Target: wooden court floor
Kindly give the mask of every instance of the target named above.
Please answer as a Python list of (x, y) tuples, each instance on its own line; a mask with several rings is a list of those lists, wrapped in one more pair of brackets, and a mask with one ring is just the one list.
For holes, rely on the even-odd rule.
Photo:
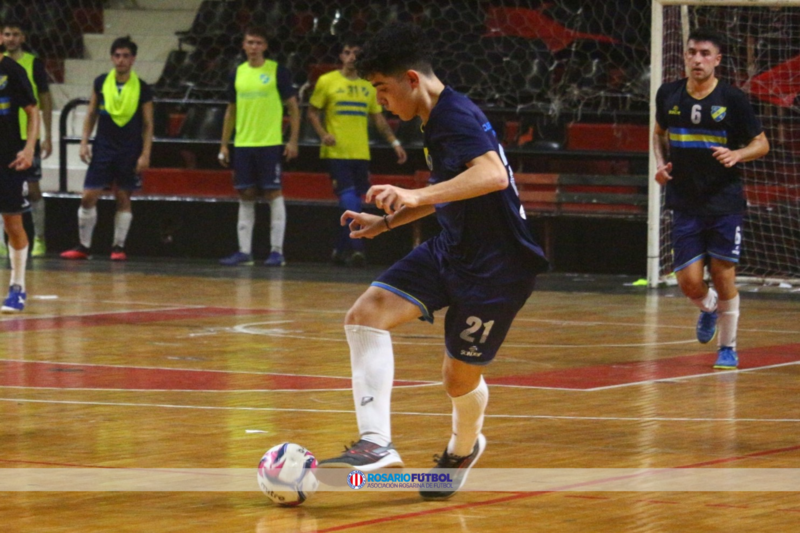
[[(464, 492), (445, 502), (426, 502), (408, 492), (320, 492), (299, 508), (278, 508), (268, 503), (255, 484), (256, 464), (266, 449), (285, 440), (300, 443), (322, 458), (337, 454), (357, 435), (349, 383), (349, 357), (341, 325), (346, 309), (364, 289), (376, 271), (354, 271), (325, 266), (289, 265), (280, 272), (252, 266), (225, 270), (209, 263), (135, 262), (119, 265), (100, 260), (77, 264), (35, 260), (28, 276), (30, 299), (24, 316), (0, 316), (0, 472), (28, 468), (253, 468), (252, 492), (4, 492), (0, 498), (0, 532), (334, 532), (469, 532), (572, 531), (589, 532), (800, 531), (800, 492), (657, 492), (549, 491)], [(547, 275), (518, 317), (499, 356), (485, 371), (491, 394), (484, 431), (489, 443), (479, 468), (800, 468), (800, 292), (744, 286), (738, 348), (743, 368), (735, 372), (713, 372), (714, 349), (694, 341), (695, 310), (672, 288), (653, 292), (627, 285), (631, 278), (552, 275)], [(449, 438), (450, 403), (438, 382), (443, 351), (441, 319), (434, 324), (413, 323), (394, 331), (397, 387), (393, 394), (393, 438), (408, 467), (427, 468)]]

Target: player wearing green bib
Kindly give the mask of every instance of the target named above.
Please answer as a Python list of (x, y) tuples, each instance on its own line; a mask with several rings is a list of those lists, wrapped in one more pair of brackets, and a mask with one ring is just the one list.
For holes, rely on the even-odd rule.
[[(42, 60), (30, 53), (24, 51), (23, 46), (26, 41), (26, 32), (20, 23), (9, 21), (4, 24), (2, 37), (5, 50), (5, 55), (13, 59), (24, 68), (33, 88), (34, 96), (41, 111), (44, 137), (40, 144), (37, 139), (33, 164), (25, 173), (28, 184), (28, 198), (30, 203), (34, 229), (34, 237), (31, 255), (35, 257), (42, 256), (46, 253), (45, 238), (45, 206), (41, 191), (40, 182), (42, 177), (41, 160), (47, 158), (52, 152), (52, 103), (47, 74)], [(23, 141), (27, 139), (27, 115), (20, 109), (20, 128)], [(8, 253), (5, 245), (0, 245), (0, 256), (4, 256)], [(2, 219), (0, 219), (0, 237), (3, 231)]]
[[(235, 127), (233, 162), (234, 170), (234, 185), (240, 196), (237, 227), (239, 251), (219, 261), (222, 265), (233, 266), (252, 263), (252, 234), (255, 221), (255, 202), (262, 193), (270, 202), (271, 228), (270, 237), (271, 251), (264, 265), (278, 267), (284, 265), (283, 246), (286, 222), (286, 211), (281, 189), (281, 153), (289, 161), (297, 156), (300, 118), (299, 107), (289, 71), (264, 55), (268, 47), (266, 30), (251, 26), (245, 32), (243, 47), (248, 59), (237, 68), (230, 81), (228, 91), (228, 105), (225, 116), (219, 155), (220, 164), (227, 167), (231, 160), (229, 144)], [(290, 122), (290, 139), (283, 148), (282, 130), (284, 105), (288, 111)]]
[[(361, 45), (354, 38), (344, 40), (340, 57), (342, 68), (322, 75), (317, 82), (309, 103), (308, 119), (321, 139), (320, 158), (327, 160), (334, 191), (337, 195), (342, 212), (349, 210), (361, 212), (361, 198), (369, 188), (369, 166), (370, 154), (368, 134), (368, 117), (372, 118), (378, 130), (394, 148), (400, 165), (407, 160), (406, 153), (382, 114), (382, 108), (377, 102), (375, 90), (370, 83), (359, 77), (355, 68), (355, 61)], [(361, 266), (365, 263), (364, 244), (361, 239), (350, 239), (348, 227), (341, 227), (332, 256), (334, 263)], [(320, 116), (324, 112), (324, 127)]]

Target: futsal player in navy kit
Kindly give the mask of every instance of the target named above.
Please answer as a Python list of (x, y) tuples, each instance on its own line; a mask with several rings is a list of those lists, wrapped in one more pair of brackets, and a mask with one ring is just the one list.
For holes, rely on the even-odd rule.
[[(737, 369), (736, 337), (739, 314), (739, 297), (735, 282), (735, 268), (741, 253), (743, 211), (746, 206), (739, 164), (762, 157), (769, 151), (769, 143), (746, 95), (715, 76), (715, 68), (721, 61), (720, 37), (707, 29), (698, 29), (690, 33), (684, 55), (688, 78), (662, 85), (656, 95), (656, 123), (653, 140), (657, 170), (655, 178), (659, 184), (666, 187), (666, 207), (673, 211), (672, 245), (674, 270), (682, 291), (701, 310), (696, 329), (698, 340), (703, 344), (710, 342), (719, 328), (718, 355), (714, 369)], [(704, 282), (704, 264), (708, 257), (713, 289)]]
[[(133, 67), (139, 46), (128, 37), (120, 37), (113, 42), (110, 51), (114, 67), (109, 73), (98, 76), (94, 81), (93, 90), (84, 123), (80, 151), (80, 158), (89, 165), (78, 215), (80, 246), (60, 254), (63, 259), (80, 260), (89, 258), (93, 233), (97, 220), (96, 205), (103, 191), (116, 186), (116, 206), (111, 261), (125, 261), (127, 257), (124, 247), (133, 216), (131, 208), (131, 194), (141, 188), (140, 173), (149, 167), (153, 133), (153, 113), (152, 92), (149, 85), (139, 78)], [(97, 128), (94, 142), (90, 150), (89, 138), (96, 123)]]
[[(39, 131), (39, 113), (32, 87), (24, 68), (8, 57), (0, 56), (0, 210), (9, 238), (9, 256), (11, 264), (11, 278), (9, 286), (9, 292), (0, 309), (4, 312), (21, 312), (24, 308), (27, 294), (25, 286), (25, 274), (29, 243), (22, 221), (22, 214), (30, 210), (30, 205), (23, 195), (23, 185), (27, 176), (25, 171), (31, 167)], [(19, 117), (19, 109), (23, 109), (27, 119), (27, 139), (23, 141), (21, 137)]]
[(340, 457), (322, 461), (321, 466), (357, 468), (368, 473), (382, 467), (403, 465), (391, 441), (390, 402), (394, 370), (394, 359), (389, 329), (418, 318), (433, 322), (435, 311), (446, 307), (443, 382), (453, 406), (452, 435), (435, 468), (458, 469), (452, 489), (421, 491), (424, 498), (441, 499), (452, 496), (464, 483), (466, 475), (485, 449), (486, 441), (481, 432), (489, 391), (482, 377), (483, 369), (495, 357), (515, 316), (532, 292), (536, 275), (549, 267), (543, 253), (528, 231), (510, 167), (488, 119), (468, 98), (443, 85), (431, 68), (431, 53), (421, 28), (408, 24), (393, 24), (384, 28), (365, 46), (357, 62), (358, 72), (376, 88), (378, 103), (405, 121), (419, 116), (423, 123), (426, 155), (431, 172), (430, 187), (409, 190), (389, 185), (372, 186), (365, 197), (386, 213), (382, 216), (346, 210), (341, 224), (349, 224), (352, 238), (370, 238), (435, 213), (443, 231), (424, 243), (377, 278), (348, 311), (345, 320), (345, 330), (351, 354), (353, 390), (360, 439)]

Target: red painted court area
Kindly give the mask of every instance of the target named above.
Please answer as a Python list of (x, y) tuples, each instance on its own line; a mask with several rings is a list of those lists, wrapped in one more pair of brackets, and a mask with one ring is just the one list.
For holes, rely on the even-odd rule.
[[(0, 361), (0, 386), (38, 388), (68, 388), (130, 390), (273, 390), (350, 389), (350, 377), (334, 377), (158, 368), (143, 368), (107, 365), (62, 364), (46, 362)], [(587, 390), (674, 378), (681, 378), (712, 374), (711, 366), (715, 357), (713, 353), (669, 358), (648, 362), (637, 362), (572, 368), (554, 371), (493, 378), (488, 380), (489, 385), (511, 385), (530, 387)], [(741, 370), (752, 369), (800, 362), (800, 344), (785, 345), (740, 351)], [(422, 385), (431, 382), (398, 380), (394, 386)]]

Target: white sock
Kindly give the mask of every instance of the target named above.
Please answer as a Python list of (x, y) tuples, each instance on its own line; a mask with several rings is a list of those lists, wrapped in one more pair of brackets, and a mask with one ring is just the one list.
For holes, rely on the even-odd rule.
[(79, 233), (80, 244), (87, 248), (91, 248), (92, 236), (97, 220), (97, 211), (95, 206), (87, 210), (80, 206), (78, 213)]
[(451, 397), (453, 407), (452, 418), (452, 434), (447, 449), (448, 454), (464, 457), (472, 454), (474, 446), (483, 425), (485, 409), (488, 403), (489, 395), (489, 390), (482, 376), (480, 382), (474, 390), (464, 395), (456, 397)]
[(11, 275), (10, 286), (18, 285), (22, 288), (22, 292), (25, 292), (25, 273), (29, 247), (26, 245), (23, 249), (19, 250), (15, 249), (13, 246), (9, 246), (9, 254), (11, 265)]
[(283, 196), (282, 195), (270, 200), (270, 207), (271, 226), (270, 238), (271, 250), (282, 254), (286, 224), (286, 210)]
[(237, 230), (238, 234), (239, 252), (246, 254), (251, 254), (252, 248), (252, 236), (255, 219), (255, 201), (250, 201), (240, 200), (239, 205)]
[(740, 299), (738, 293), (737, 296), (729, 300), (718, 300), (718, 311), (719, 315), (717, 324), (719, 336), (718, 337), (718, 345), (730, 347), (735, 349), (739, 315), (739, 305)]
[(345, 325), (345, 331), (351, 354), (352, 385), (359, 431), (361, 438), (382, 446), (388, 445), (391, 441), (391, 428), (390, 409), (394, 372), (394, 360), (390, 332), (365, 326)]
[(691, 299), (692, 303), (705, 312), (712, 312), (716, 311), (718, 302), (718, 296), (716, 291), (713, 287), (709, 287), (707, 293), (704, 298)]
[(114, 234), (113, 246), (119, 246), (124, 248), (126, 240), (131, 224), (133, 216), (131, 211), (117, 211), (115, 215)]
[(5, 224), (4, 219), (1, 214), (0, 217), (0, 246), (6, 246), (5, 228)]
[(44, 198), (30, 202), (31, 206), (31, 210), (34, 232), (34, 236), (39, 239), (44, 239), (45, 235), (45, 209)]

